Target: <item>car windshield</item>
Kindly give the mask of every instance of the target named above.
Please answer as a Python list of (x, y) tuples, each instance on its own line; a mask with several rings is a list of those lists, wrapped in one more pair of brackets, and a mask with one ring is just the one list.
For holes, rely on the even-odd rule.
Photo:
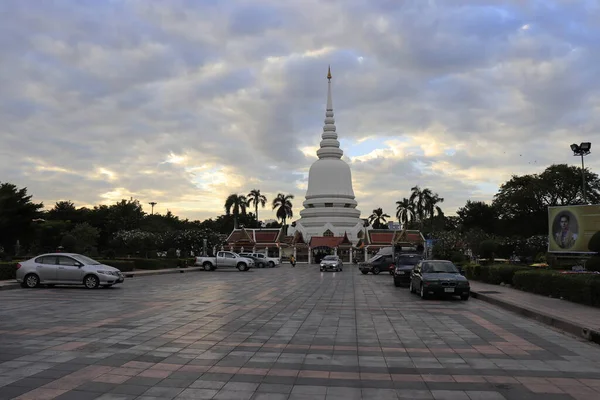
[(322, 259), (325, 260), (333, 260), (333, 261), (337, 260), (337, 256), (327, 255), (329, 256), (326, 256)]
[(453, 263), (449, 262), (439, 261), (441, 262), (428, 262), (423, 264), (422, 271), (424, 273), (459, 273), (459, 271)]
[(373, 262), (381, 258), (381, 255), (377, 255), (368, 260), (368, 262)]
[(420, 258), (418, 257), (400, 257), (398, 260), (398, 265), (416, 265), (420, 260)]
[(85, 265), (100, 265), (103, 264), (99, 262), (88, 257), (81, 255), (72, 255), (73, 258)]

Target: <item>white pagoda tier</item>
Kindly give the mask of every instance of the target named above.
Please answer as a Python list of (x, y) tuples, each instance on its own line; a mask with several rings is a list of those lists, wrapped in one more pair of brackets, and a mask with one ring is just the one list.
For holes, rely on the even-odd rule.
[(357, 244), (359, 232), (364, 229), (353, 190), (351, 171), (349, 165), (341, 159), (343, 155), (336, 131), (331, 92), (331, 72), (329, 68), (327, 77), (328, 81), (328, 87), (325, 124), (323, 128), (322, 139), (317, 153), (318, 159), (312, 165), (309, 171), (307, 192), (303, 204), (304, 208), (300, 213), (300, 219), (295, 222), (295, 226), (290, 227), (287, 235), (292, 235), (298, 230), (307, 242), (313, 237), (333, 236), (340, 237), (346, 235), (353, 244)]

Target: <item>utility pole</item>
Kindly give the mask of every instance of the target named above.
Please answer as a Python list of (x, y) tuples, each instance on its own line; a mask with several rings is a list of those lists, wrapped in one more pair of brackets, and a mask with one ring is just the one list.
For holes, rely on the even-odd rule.
[(158, 203), (156, 202), (152, 202), (148, 203), (150, 204), (152, 208), (151, 215), (153, 215), (154, 206)]

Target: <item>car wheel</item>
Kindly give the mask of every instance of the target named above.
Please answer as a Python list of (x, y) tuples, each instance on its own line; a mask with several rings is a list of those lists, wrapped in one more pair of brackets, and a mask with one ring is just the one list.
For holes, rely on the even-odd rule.
[(243, 263), (239, 263), (238, 262), (237, 267), (239, 271), (244, 271), (247, 266)]
[(365, 275), (368, 274), (368, 271), (361, 270), (361, 273)]
[(274, 268), (275, 265), (273, 261), (269, 261), (268, 265), (269, 265), (270, 268)]
[(94, 275), (87, 275), (86, 277), (85, 275), (83, 282), (85, 287), (89, 289), (96, 289), (99, 285), (99, 279)]
[(466, 294), (461, 294), (461, 300), (466, 301), (469, 299), (470, 295), (469, 293), (464, 293)]
[(205, 271), (210, 271), (212, 270), (212, 266), (210, 262), (205, 262), (203, 265), (204, 272)]
[(378, 275), (380, 273), (380, 269), (378, 267), (374, 267), (372, 271), (373, 274)]
[(25, 276), (23, 283), (24, 287), (30, 288), (34, 288), (39, 286), (40, 280), (37, 274), (29, 274)]
[(420, 290), (420, 297), (425, 300), (428, 297), (427, 294), (424, 289), (424, 285), (422, 284), (421, 283)]

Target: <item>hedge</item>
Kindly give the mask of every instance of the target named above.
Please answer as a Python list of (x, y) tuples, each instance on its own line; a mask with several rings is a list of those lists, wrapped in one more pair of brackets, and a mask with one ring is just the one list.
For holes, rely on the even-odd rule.
[(600, 274), (564, 274), (554, 271), (533, 270), (529, 271), (521, 271), (516, 273), (513, 278), (514, 286), (519, 289), (540, 295), (549, 296), (583, 304), (594, 306), (600, 306)]
[(190, 258), (190, 259), (185, 258), (183, 259), (163, 258), (159, 259), (135, 258), (127, 258), (129, 259), (107, 260), (107, 262), (112, 261), (120, 261), (133, 262), (135, 269), (150, 270), (166, 269), (173, 268), (191, 266), (195, 263), (195, 259)]
[(135, 264), (133, 261), (123, 260), (96, 260), (104, 265), (111, 266), (118, 269), (122, 272), (129, 272), (134, 270)]
[(531, 268), (515, 265), (469, 265), (464, 267), (465, 276), (469, 279), (480, 281), (491, 284), (499, 284), (503, 283), (512, 285), (515, 273), (522, 271), (527, 271)]
[(16, 279), (16, 262), (0, 262), (0, 280), (9, 280)]

